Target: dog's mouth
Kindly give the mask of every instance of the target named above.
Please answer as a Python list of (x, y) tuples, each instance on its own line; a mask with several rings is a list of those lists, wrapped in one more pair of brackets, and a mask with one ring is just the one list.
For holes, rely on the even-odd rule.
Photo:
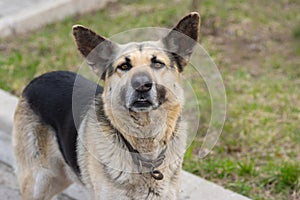
[(136, 112), (147, 112), (158, 107), (156, 105), (152, 100), (142, 97), (140, 97), (138, 98), (131, 103), (129, 107), (129, 110)]
[(165, 100), (166, 90), (161, 86), (156, 86), (156, 87), (147, 92), (143, 92), (133, 91), (131, 87), (126, 90), (122, 90), (125, 92), (120, 95), (124, 95), (125, 102), (124, 107), (130, 111), (139, 113), (142, 112), (149, 112), (157, 109), (163, 104), (166, 99)]
[(153, 105), (149, 100), (142, 98), (141, 98), (137, 99), (137, 100), (133, 102), (132, 107), (141, 108), (145, 108), (149, 107)]

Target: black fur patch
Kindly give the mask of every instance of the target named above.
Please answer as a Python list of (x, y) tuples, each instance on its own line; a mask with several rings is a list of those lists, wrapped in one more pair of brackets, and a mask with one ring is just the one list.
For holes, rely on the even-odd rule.
[(167, 92), (165, 87), (162, 85), (156, 85), (157, 94), (159, 103), (160, 105), (164, 103), (166, 100), (166, 92)]
[[(112, 63), (109, 64), (109, 65), (105, 70), (102, 75), (101, 79), (105, 80), (105, 78), (109, 78), (109, 77), (113, 75), (114, 71), (114, 69)], [(107, 74), (107, 77), (106, 76)]]
[[(38, 77), (31, 81), (29, 85), (24, 90), (22, 95), (26, 98), (32, 110), (40, 117), (41, 123), (50, 125), (55, 131), (60, 150), (66, 162), (74, 171), (78, 175), (80, 175), (80, 171), (77, 160), (76, 144), (78, 135), (77, 130), (85, 113), (94, 100), (95, 96), (102, 93), (103, 89), (95, 83), (88, 80), (83, 77), (72, 72), (62, 71), (53, 72), (47, 73)], [(75, 80), (77, 89), (73, 92)]]
[[(182, 72), (183, 70), (182, 62), (183, 58), (179, 55), (178, 55), (175, 53), (167, 52), (167, 54), (169, 58), (171, 61), (171, 63), (176, 63), (176, 66), (179, 72)], [(173, 64), (172, 66), (174, 67)]]

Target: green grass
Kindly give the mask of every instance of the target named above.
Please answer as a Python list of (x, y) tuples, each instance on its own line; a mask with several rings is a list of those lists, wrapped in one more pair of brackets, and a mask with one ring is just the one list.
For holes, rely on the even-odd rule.
[(294, 30), (294, 34), (293, 32), (295, 38), (300, 39), (300, 24), (298, 24)]
[[(300, 2), (293, 0), (281, 0), (275, 1), (271, 4), (267, 1), (238, 1), (234, 0), (217, 3), (219, 1), (201, 0), (199, 11), (202, 17), (201, 38), (201, 43), (212, 57), (219, 68), (223, 77), (227, 94), (227, 110), (226, 121), (221, 137), (212, 152), (204, 159), (199, 159), (198, 154), (210, 117), (210, 99), (203, 79), (192, 84), (200, 86), (195, 90), (198, 97), (201, 111), (200, 124), (198, 135), (186, 153), (184, 165), (184, 169), (237, 192), (257, 200), (295, 200), (300, 199), (300, 92), (300, 51), (299, 34)], [(189, 11), (190, 1), (168, 1), (164, 0), (151, 4), (146, 1), (134, 1), (122, 0), (117, 4), (111, 4), (104, 10), (83, 15), (70, 17), (64, 20), (24, 35), (0, 40), (0, 87), (14, 94), (19, 95), (22, 89), (32, 78), (45, 72), (59, 69), (77, 71), (83, 60), (76, 49), (71, 34), (71, 28), (73, 24), (82, 24), (91, 28), (105, 36), (109, 36), (132, 28), (153, 26), (170, 27)]]

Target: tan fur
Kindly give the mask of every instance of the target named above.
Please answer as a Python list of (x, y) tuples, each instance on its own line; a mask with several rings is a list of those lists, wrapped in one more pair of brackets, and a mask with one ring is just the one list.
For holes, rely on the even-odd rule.
[(68, 167), (64, 162), (62, 157), (58, 149), (56, 141), (54, 139), (54, 133), (51, 128), (40, 123), (37, 117), (29, 107), (25, 99), (21, 98), (16, 110), (14, 119), (13, 138), (12, 138), (17, 167), (17, 172), (23, 200), (42, 199), (50, 199), (65, 188), (71, 183), (70, 179), (65, 173)]
[[(90, 199), (116, 200), (148, 199), (155, 200), (162, 199), (170, 200), (177, 199), (180, 185), (180, 174), (186, 143), (185, 125), (180, 118), (184, 103), (183, 90), (180, 83), (182, 70), (191, 55), (194, 42), (186, 43), (172, 31), (164, 38), (158, 41), (141, 43), (143, 48), (138, 47), (137, 43), (131, 43), (124, 45), (118, 45), (82, 26), (73, 26), (73, 34), (79, 51), (84, 55), (96, 74), (105, 79), (103, 94), (96, 97), (95, 102), (84, 115), (78, 130), (77, 147), (77, 159), (80, 170), (80, 177), (77, 177), (64, 160), (57, 143), (54, 130), (48, 125), (42, 122), (29, 106), (25, 98), (21, 97), (15, 114), (13, 134), (13, 144), (17, 165), (17, 172), (23, 199), (27, 200), (50, 199), (56, 194), (63, 190), (73, 182), (79, 182), (89, 191)], [(162, 103), (148, 111), (136, 112), (124, 107), (124, 88), (128, 89), (125, 96), (136, 92), (131, 83), (134, 76), (145, 72), (151, 79), (154, 85), (151, 89), (152, 98), (158, 100), (158, 91), (165, 94)], [(127, 145), (122, 138), (129, 142), (134, 149), (144, 158), (154, 161), (165, 150), (163, 163), (154, 169), (161, 172), (164, 176), (162, 180), (154, 179), (148, 167), (139, 166), (135, 163)], [(172, 30), (181, 32), (196, 40), (198, 39), (199, 17), (198, 13), (191, 13), (182, 19)], [(182, 54), (178, 61), (172, 61), (163, 47), (178, 50), (174, 53)], [(126, 72), (117, 67), (125, 62), (126, 58), (130, 60), (132, 68)], [(108, 60), (113, 60), (111, 72), (103, 74), (102, 65), (107, 64)], [(155, 69), (152, 65), (154, 56), (164, 63), (164, 67)], [(100, 43), (105, 43), (105, 48), (97, 48)], [(105, 58), (110, 55), (114, 55), (114, 58)], [(115, 48), (120, 48), (114, 54)]]
[[(160, 168), (165, 177), (163, 181), (157, 181), (151, 178), (148, 173), (143, 174), (139, 174), (137, 167), (132, 161), (131, 157), (128, 151), (121, 150), (118, 144), (113, 143), (114, 131), (108, 124), (98, 122), (95, 118), (95, 113), (91, 109), (86, 118), (80, 131), (82, 134), (78, 142), (80, 150), (80, 166), (87, 170), (83, 180), (84, 184), (88, 186), (91, 194), (95, 194), (94, 199), (133, 199), (131, 197), (125, 198), (125, 194), (135, 198), (134, 199), (146, 199), (148, 194), (141, 192), (151, 188), (155, 191), (165, 191), (159, 197), (150, 195), (149, 199), (176, 199), (178, 194), (180, 174), (180, 170), (183, 157), (183, 153), (185, 148), (185, 136), (183, 124), (179, 127), (180, 133), (168, 143), (168, 148), (166, 155), (165, 165), (163, 164)], [(156, 147), (153, 147), (153, 139), (130, 138), (135, 147), (144, 147), (143, 151), (148, 152), (160, 147), (158, 143)], [(103, 163), (108, 163), (104, 169)], [(147, 153), (142, 155), (147, 156)], [(112, 182), (111, 178), (115, 180)]]

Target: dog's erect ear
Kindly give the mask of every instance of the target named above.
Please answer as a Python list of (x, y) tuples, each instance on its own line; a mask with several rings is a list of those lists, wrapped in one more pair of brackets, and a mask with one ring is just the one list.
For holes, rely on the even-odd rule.
[(91, 30), (80, 25), (76, 25), (74, 26), (73, 27), (73, 35), (78, 48), (78, 49), (81, 53), (86, 59), (88, 64), (90, 65), (97, 75), (104, 79), (106, 69), (109, 65), (111, 61), (112, 56), (117, 50), (118, 46), (119, 45), (97, 34)]
[(198, 13), (197, 12), (193, 12), (181, 19), (175, 27), (169, 32), (167, 36), (162, 39), (162, 41), (166, 50), (170, 52), (176, 60), (180, 71), (182, 71), (184, 66), (187, 64), (190, 57), (193, 51), (193, 49), (198, 40), (199, 36), (200, 26), (200, 17)]

